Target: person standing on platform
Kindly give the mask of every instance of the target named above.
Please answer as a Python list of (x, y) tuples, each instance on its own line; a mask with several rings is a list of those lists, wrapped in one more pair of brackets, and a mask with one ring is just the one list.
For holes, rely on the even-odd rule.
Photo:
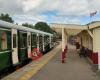
[(76, 50), (79, 55), (80, 50), (80, 46), (79, 42), (76, 42), (75, 46), (76, 44)]

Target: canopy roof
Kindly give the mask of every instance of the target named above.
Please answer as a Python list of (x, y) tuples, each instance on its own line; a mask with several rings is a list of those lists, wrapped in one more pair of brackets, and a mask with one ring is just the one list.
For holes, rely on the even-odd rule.
[(62, 34), (62, 28), (64, 28), (64, 30), (65, 30), (67, 34), (74, 35), (75, 35), (82, 31), (82, 30), (93, 29), (99, 27), (100, 27), (100, 21), (94, 21), (96, 22), (92, 22), (90, 23), (85, 25), (81, 25), (71, 24), (62, 24), (54, 23), (50, 24), (51, 28), (57, 32), (61, 34)]
[(85, 29), (86, 29), (88, 28), (84, 25), (80, 25), (70, 24), (58, 24), (54, 23), (49, 25), (53, 28), (52, 29), (61, 34), (62, 34), (62, 28), (64, 28), (64, 30), (65, 30), (67, 34), (74, 35), (75, 35), (81, 31)]

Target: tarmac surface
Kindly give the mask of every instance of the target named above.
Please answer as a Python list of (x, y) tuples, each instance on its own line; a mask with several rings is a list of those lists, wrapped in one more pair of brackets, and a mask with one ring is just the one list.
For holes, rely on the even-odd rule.
[(65, 61), (67, 62), (62, 64), (61, 61), (61, 55), (60, 57), (61, 53), (61, 49), (59, 49), (59, 52), (52, 58), (53, 59), (49, 61), (48, 64), (45, 65), (38, 73), (33, 76), (32, 76), (30, 80), (100, 80), (100, 77), (94, 72), (93, 71), (91, 67), (91, 65), (88, 60), (82, 57), (81, 59), (78, 54), (77, 54), (75, 49), (74, 47), (70, 47), (68, 51), (68, 53)]
[(17, 70), (11, 74), (10, 74), (7, 76), (1, 79), (4, 80), (28, 80), (42, 69), (58, 52), (59, 54), (59, 50), (61, 49), (61, 42), (57, 45), (50, 51), (46, 54), (42, 56), (42, 57), (37, 60), (31, 62), (25, 66)]
[(65, 63), (61, 63), (61, 51), (62, 53), (61, 47), (61, 43), (52, 50), (43, 56), (38, 60), (37, 61), (33, 61), (27, 65), (11, 74), (2, 79), (3, 80), (100, 80), (100, 76), (98, 76), (96, 72), (93, 72), (92, 67), (88, 60), (87, 59), (82, 57), (80, 58), (78, 54), (77, 54), (74, 46), (69, 45), (68, 48), (69, 48), (68, 51), (66, 58)]

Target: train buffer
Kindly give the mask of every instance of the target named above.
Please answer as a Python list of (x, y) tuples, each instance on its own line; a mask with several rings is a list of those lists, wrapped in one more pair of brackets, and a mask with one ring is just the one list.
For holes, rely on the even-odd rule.
[(88, 62), (88, 60), (84, 58), (80, 58), (78, 54), (76, 53), (75, 49), (70, 49), (68, 50), (68, 54), (66, 58), (66, 60), (67, 58), (66, 63), (62, 64), (60, 58), (61, 60), (60, 52), (61, 54), (61, 45), (59, 45), (56, 47), (51, 51), (47, 54), (45, 55), (37, 61), (34, 61), (22, 68), (18, 70), (6, 77), (1, 80), (76, 80), (74, 79), (79, 80), (100, 80), (100, 78), (96, 73), (92, 71), (91, 66)]

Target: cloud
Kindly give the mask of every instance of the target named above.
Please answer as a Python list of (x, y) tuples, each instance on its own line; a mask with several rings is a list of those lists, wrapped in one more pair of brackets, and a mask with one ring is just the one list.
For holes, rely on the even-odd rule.
[(96, 10), (100, 11), (100, 0), (0, 0), (0, 11), (1, 9), (0, 13), (2, 11), (16, 14), (17, 13), (24, 14), (22, 13), (26, 14), (30, 14), (30, 13), (34, 15), (34, 14), (38, 14), (49, 11), (49, 12), (52, 11), (57, 11), (57, 14), (60, 15), (69, 15), (67, 16), (71, 15), (75, 15), (77, 16), (90, 14), (88, 13), (92, 11), (90, 10), (94, 11), (92, 10)]
[(28, 0), (23, 2), (24, 10), (27, 12), (32, 12), (33, 14), (36, 13), (34, 14), (38, 13), (37, 14), (48, 11), (57, 11), (57, 14), (60, 15), (69, 15), (67, 16), (72, 15), (77, 15), (75, 16), (83, 15), (87, 15), (89, 12), (89, 8), (88, 7), (89, 5), (87, 0), (69, 0), (71, 1), (65, 0), (34, 0), (36, 1), (32, 0)]
[(65, 1), (64, 3), (66, 4), (61, 4), (64, 6), (59, 8), (60, 9), (59, 12), (61, 15), (71, 15), (78, 16), (83, 15), (87, 15), (89, 11), (88, 8), (88, 2), (85, 0), (70, 0), (69, 2)]
[(24, 11), (27, 12), (28, 12), (28, 11), (33, 9), (33, 10), (37, 7), (42, 3), (42, 0), (26, 0), (22, 2)]
[(22, 14), (23, 12), (22, 1), (24, 0), (20, 1), (22, 0), (0, 0), (0, 13), (8, 13), (12, 15), (15, 14)]
[(34, 24), (41, 21), (46, 22), (47, 20), (46, 21), (47, 17), (42, 15), (43, 16), (39, 15), (34, 16), (30, 15), (15, 15), (14, 14), (13, 19), (17, 21), (15, 22), (20, 24), (24, 23), (27, 23)]
[(31, 24), (35, 24), (35, 23), (39, 22), (43, 21), (41, 22), (54, 23), (58, 23), (71, 24), (80, 24), (80, 18), (64, 17), (60, 16), (55, 16), (51, 15), (53, 16), (41, 15), (34, 15), (36, 16), (28, 15), (16, 15), (12, 18), (17, 21), (15, 22), (20, 24), (25, 23), (26, 23), (26, 22)]
[(0, 0), (0, 13), (8, 13), (13, 16), (13, 19), (17, 22), (25, 22), (25, 20), (29, 22), (46, 21), (50, 23), (51, 22), (68, 23), (80, 23), (81, 18), (87, 16), (89, 16), (89, 13), (95, 11), (99, 14), (100, 10), (100, 0)]
[(90, 13), (91, 12), (96, 11), (100, 12), (100, 0), (88, 0), (89, 6)]
[(48, 20), (50, 23), (58, 23), (71, 24), (80, 24), (80, 18), (76, 18), (68, 17), (56, 16), (51, 16), (50, 21)]

